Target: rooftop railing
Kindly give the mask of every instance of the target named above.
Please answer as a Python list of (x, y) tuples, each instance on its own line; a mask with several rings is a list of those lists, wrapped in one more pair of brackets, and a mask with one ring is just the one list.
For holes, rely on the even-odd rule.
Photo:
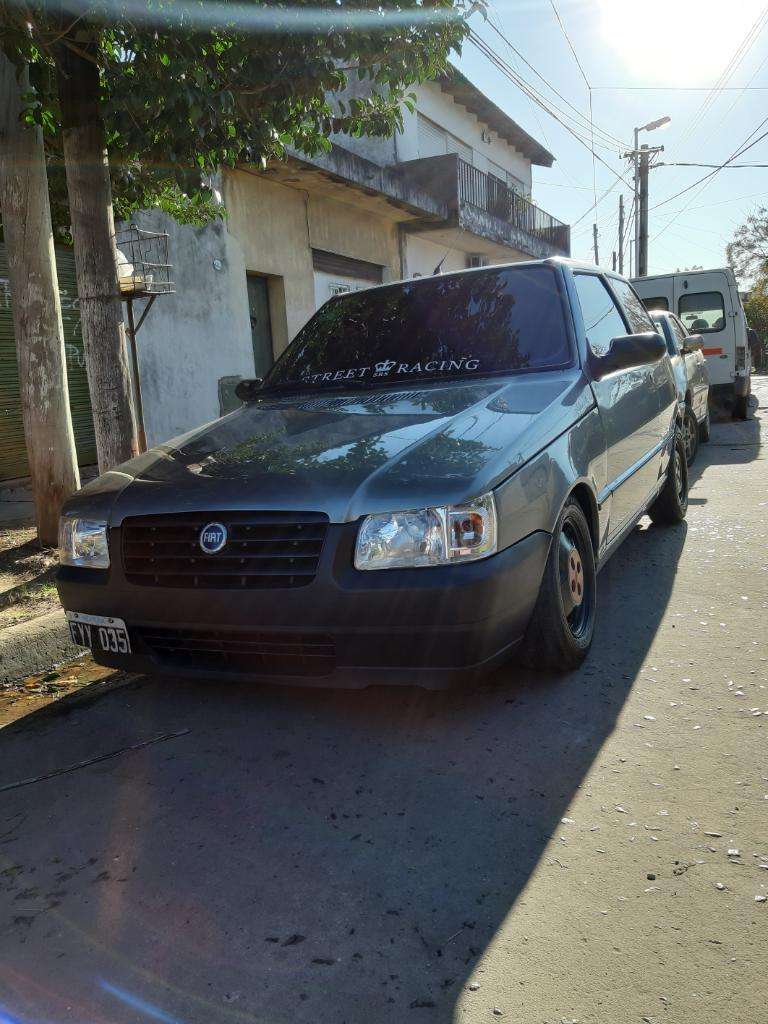
[(553, 217), (516, 192), (495, 176), (481, 171), (459, 157), (458, 162), (459, 188), (459, 199), (474, 206), (551, 245), (566, 254), (570, 252), (570, 231), (569, 226)]

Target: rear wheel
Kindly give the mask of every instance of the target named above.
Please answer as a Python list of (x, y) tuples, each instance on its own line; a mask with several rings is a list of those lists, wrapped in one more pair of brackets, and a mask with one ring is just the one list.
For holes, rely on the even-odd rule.
[(555, 529), (536, 605), (524, 639), (522, 654), (524, 662), (532, 668), (550, 668), (564, 671), (575, 668), (584, 660), (591, 644), (594, 631), (596, 604), (596, 574), (594, 552), (589, 526), (582, 508), (573, 497), (564, 506)]
[(685, 448), (682, 436), (678, 433), (675, 438), (675, 442), (668, 466), (666, 481), (662, 490), (648, 511), (649, 516), (656, 525), (671, 525), (682, 522), (685, 518), (688, 506), (688, 475)]
[(698, 423), (690, 406), (686, 406), (683, 418), (682, 429), (682, 433), (685, 450), (686, 462), (688, 466), (692, 465), (698, 449), (699, 433)]
[(746, 420), (748, 417), (748, 396), (736, 396), (733, 408), (733, 418), (740, 420)]

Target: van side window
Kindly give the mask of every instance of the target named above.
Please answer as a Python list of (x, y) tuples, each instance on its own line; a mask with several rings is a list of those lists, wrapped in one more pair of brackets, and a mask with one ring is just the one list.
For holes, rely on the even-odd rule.
[(616, 304), (601, 278), (593, 274), (575, 274), (575, 285), (583, 316), (585, 331), (590, 348), (594, 355), (603, 356), (608, 352), (612, 339), (627, 334), (627, 328)]
[(721, 293), (717, 291), (689, 293), (680, 296), (678, 306), (678, 313), (689, 332), (693, 333), (712, 332), (722, 330), (725, 325), (725, 310), (723, 297)]
[(620, 279), (611, 278), (611, 284), (617, 294), (626, 314), (630, 324), (630, 328), (633, 333), (640, 333), (652, 331), (656, 329), (642, 301), (629, 283)]
[(669, 311), (669, 304), (667, 299), (662, 296), (657, 297), (647, 298), (642, 299), (644, 305), (647, 310), (662, 310)]

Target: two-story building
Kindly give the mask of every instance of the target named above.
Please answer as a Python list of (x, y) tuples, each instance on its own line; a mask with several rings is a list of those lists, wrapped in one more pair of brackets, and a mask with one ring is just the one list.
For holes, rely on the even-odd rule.
[[(554, 157), (455, 69), (443, 79), (414, 87), (415, 111), (403, 110), (403, 129), (389, 139), (333, 137), (330, 151), (311, 158), (294, 153), (262, 170), (249, 167), (222, 171), (219, 184), (227, 216), (203, 228), (180, 226), (158, 211), (146, 211), (135, 219), (141, 228), (167, 232), (176, 292), (157, 298), (137, 336), (146, 432), (151, 445), (212, 419), (237, 404), (232, 392), (237, 379), (262, 375), (323, 301), (338, 293), (383, 282), (480, 265), (569, 253), (569, 228), (531, 202), (532, 165), (551, 167)], [(90, 424), (82, 421), (83, 451), (92, 451)], [(82, 361), (74, 328), (69, 348)], [(81, 380), (82, 367), (72, 365), (73, 380)], [(20, 409), (15, 422), (23, 450)], [(13, 467), (23, 463), (21, 448)], [(81, 420), (88, 411), (78, 403)], [(71, 255), (60, 257), (69, 268)]]

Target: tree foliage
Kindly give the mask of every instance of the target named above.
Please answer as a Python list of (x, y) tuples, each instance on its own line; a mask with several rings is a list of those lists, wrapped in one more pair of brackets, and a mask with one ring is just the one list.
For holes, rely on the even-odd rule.
[(763, 347), (768, 339), (768, 280), (763, 276), (756, 283), (751, 291), (749, 299), (744, 304), (744, 311), (748, 323), (757, 333)]
[(762, 206), (755, 209), (735, 232), (733, 239), (726, 247), (726, 254), (729, 264), (739, 280), (746, 281), (768, 273), (768, 208)]
[(67, 225), (65, 181), (61, 165), (61, 117), (57, 81), (66, 47), (95, 63), (99, 72), (99, 107), (106, 129), (117, 217), (157, 204), (181, 220), (202, 223), (219, 210), (207, 181), (219, 166), (261, 165), (284, 156), (287, 148), (310, 156), (330, 147), (329, 136), (336, 132), (388, 136), (401, 124), (401, 101), (409, 102), (408, 87), (445, 71), (450, 50), (460, 50), (471, 11), (484, 8), (481, 0), (355, 0), (354, 4), (324, 0), (292, 0), (291, 5), (253, 0), (66, 0), (59, 2), (0, 0), (0, 36), (5, 54), (17, 64), (29, 63), (32, 90), (27, 97), (27, 118), (41, 125), (45, 132), (55, 219)]

